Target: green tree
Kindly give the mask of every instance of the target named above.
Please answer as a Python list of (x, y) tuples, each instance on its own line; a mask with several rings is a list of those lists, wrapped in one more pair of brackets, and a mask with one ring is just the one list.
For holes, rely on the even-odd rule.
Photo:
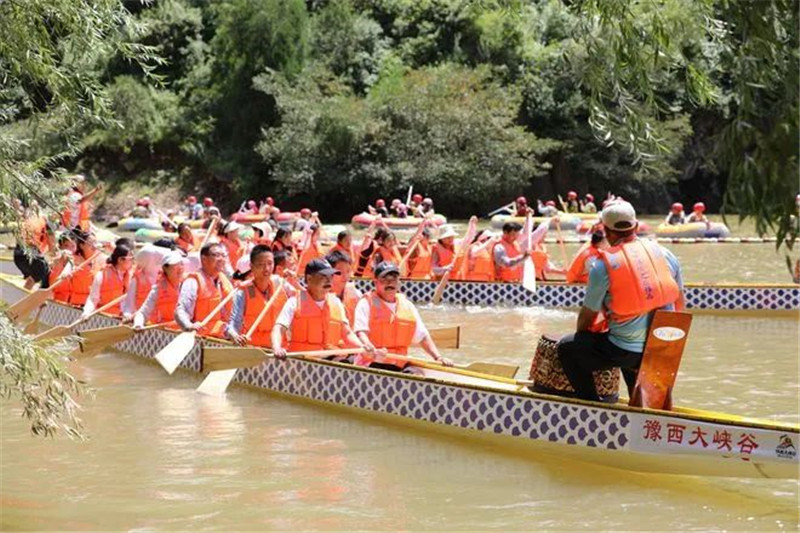
[[(28, 205), (33, 199), (58, 211), (64, 189), (57, 166), (64, 158), (77, 153), (83, 133), (99, 125), (115, 126), (110, 100), (101, 80), (102, 70), (109, 59), (119, 52), (148, 72), (156, 66), (157, 58), (152, 49), (135, 42), (143, 29), (118, 0), (95, 0), (91, 2), (76, 2), (69, 0), (29, 0), (25, 2), (0, 2), (0, 123), (0, 223), (20, 222), (20, 214), (12, 205), (16, 198)], [(73, 396), (81, 391), (77, 383), (63, 368), (64, 350), (37, 345), (2, 316), (0, 320), (0, 394), (18, 398), (35, 434), (51, 435), (60, 430), (79, 437), (80, 431)]]

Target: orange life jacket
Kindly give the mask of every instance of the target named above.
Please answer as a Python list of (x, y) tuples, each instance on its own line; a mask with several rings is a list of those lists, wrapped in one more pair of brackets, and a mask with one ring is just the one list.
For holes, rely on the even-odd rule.
[(342, 246), (337, 242), (329, 251), (329, 254), (337, 251), (348, 255), (351, 259), (354, 263), (357, 259), (355, 256), (355, 253), (352, 246), (349, 249)]
[(305, 268), (308, 263), (313, 260), (323, 257), (323, 256), (319, 248), (319, 245), (312, 242), (306, 249), (304, 249), (300, 256), (297, 266), (297, 272), (299, 276), (303, 276), (305, 272)]
[(297, 294), (297, 307), (291, 326), (291, 337), (288, 347), (288, 351), (309, 351), (340, 347), (344, 344), (346, 314), (341, 304), (336, 296), (330, 293), (326, 295), (326, 300), (321, 309), (305, 289)]
[[(99, 300), (96, 307), (98, 308), (108, 303), (126, 293), (132, 276), (130, 271), (124, 273), (121, 279), (118, 271), (114, 266), (109, 264), (102, 271), (103, 276), (100, 288)], [(120, 315), (121, 311), (120, 302), (104, 311), (113, 315)]]
[[(468, 271), (466, 279), (472, 281), (494, 281), (496, 276), (495, 271), (495, 267), (493, 255), (493, 248), (489, 247), (485, 247), (482, 251), (479, 252), (468, 262), (471, 266)], [(477, 242), (471, 245), (471, 248), (476, 248), (482, 244)]]
[(136, 282), (135, 309), (138, 310), (144, 303), (152, 287), (150, 282), (145, 274), (144, 270), (137, 268), (133, 275), (133, 278)]
[(187, 253), (194, 251), (195, 247), (194, 237), (191, 242), (186, 240), (179, 236), (175, 241), (177, 246), (183, 251)]
[[(53, 290), (53, 296), (54, 300), (59, 302), (68, 303), (69, 301), (72, 290), (72, 281), (71, 277), (69, 277), (57, 285)], [(51, 267), (49, 278), (49, 282), (51, 286), (55, 284), (61, 274), (70, 262), (66, 261), (55, 267)]]
[[(392, 312), (387, 304), (374, 291), (363, 296), (369, 301), (370, 312), (368, 337), (376, 348), (386, 348), (388, 352), (403, 355), (407, 354), (408, 350), (412, 343), (416, 327), (416, 321), (413, 304), (402, 294), (397, 294), (397, 302), (396, 312)], [(386, 357), (385, 362), (402, 368), (406, 366), (407, 362)]]
[(430, 242), (421, 241), (417, 246), (415, 256), (409, 259), (410, 267), (410, 272), (409, 277), (412, 279), (418, 279), (427, 280), (432, 278), (432, 252), (433, 248)]
[[(220, 302), (224, 298), (234, 289), (228, 278), (220, 272), (218, 280), (218, 287), (214, 285), (213, 281), (204, 272), (200, 271), (187, 275), (187, 279), (191, 278), (196, 280), (198, 286), (198, 290), (193, 318), (193, 322), (202, 322)], [(224, 323), (221, 319), (221, 312), (217, 312), (214, 316), (198, 333), (216, 337), (223, 337)], [(224, 308), (224, 309), (229, 316), (231, 309), (231, 305), (229, 301)]]
[(566, 277), (566, 283), (586, 283), (588, 282), (591, 259), (600, 257), (600, 251), (597, 247), (592, 245), (591, 242), (586, 242), (579, 250), (570, 264)]
[[(452, 264), (456, 253), (437, 242), (435, 245), (435, 251), (438, 258), (438, 267), (445, 267)], [(457, 270), (455, 264), (450, 277), (451, 280), (457, 278)], [(442, 275), (435, 275), (436, 279), (441, 279)]]
[(104, 267), (106, 259), (103, 254), (94, 259), (92, 265), (77, 270), (77, 267), (81, 266), (83, 262), (75, 264), (73, 268), (75, 270), (72, 276), (70, 297), (69, 302), (70, 304), (82, 307), (85, 303), (89, 296), (94, 276), (98, 272)]
[(546, 272), (549, 261), (549, 255), (544, 246), (536, 248), (531, 254), (533, 260), (535, 271), (535, 276), (537, 280), (546, 280)]
[[(89, 231), (90, 227), (90, 215), (88, 201), (80, 201), (78, 204), (79, 213), (78, 222), (78, 226), (84, 231)], [(67, 206), (62, 213), (62, 223), (66, 228), (71, 229), (72, 211), (69, 205), (69, 200)]]
[[(268, 282), (268, 287), (266, 296), (252, 284), (242, 289), (245, 297), (245, 301), (241, 334), (247, 334), (268, 301), (274, 293), (275, 287), (271, 277)], [(271, 345), (270, 339), (272, 330), (278, 317), (288, 298), (285, 289), (281, 287), (280, 292), (266, 315), (256, 328), (249, 343), (259, 346), (266, 347)]]
[(226, 237), (222, 237), (221, 242), (226, 248), (231, 267), (235, 270), (238, 263), (246, 250), (246, 245), (243, 241), (235, 242)]
[(372, 277), (374, 271), (376, 256), (379, 252), (381, 257), (381, 261), (390, 261), (394, 263), (398, 266), (402, 260), (402, 257), (399, 250), (396, 246), (394, 248), (390, 248), (380, 245), (374, 244), (372, 252), (363, 270), (362, 277)]
[(174, 285), (161, 273), (156, 283), (158, 290), (155, 308), (150, 317), (146, 317), (151, 323), (160, 324), (173, 321), (175, 308), (176, 308), (179, 296), (180, 283)]
[(610, 309), (609, 314), (614, 321), (620, 323), (673, 303), (680, 298), (680, 290), (670, 271), (669, 266), (660, 247), (655, 242), (633, 239), (600, 252), (600, 257), (605, 263), (609, 278)]
[[(498, 265), (495, 265), (497, 280), (505, 282), (520, 282), (522, 278), (523, 266), (521, 262), (515, 266), (511, 267), (506, 267)], [(514, 259), (522, 255), (519, 245), (516, 241), (510, 244), (506, 240), (502, 240), (494, 247), (501, 246), (505, 249), (506, 254), (509, 259)]]
[(346, 314), (348, 321), (351, 325), (354, 324), (355, 309), (362, 295), (355, 286), (354, 282), (348, 282), (345, 286), (342, 297), (340, 298), (345, 308)]

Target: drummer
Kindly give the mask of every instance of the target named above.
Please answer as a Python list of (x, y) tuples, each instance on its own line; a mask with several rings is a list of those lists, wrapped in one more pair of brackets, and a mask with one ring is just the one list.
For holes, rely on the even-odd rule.
[[(653, 241), (637, 239), (636, 231), (638, 224), (634, 208), (626, 201), (614, 201), (602, 210), (602, 220), (609, 246), (591, 268), (584, 303), (579, 313), (576, 333), (564, 337), (558, 344), (558, 354), (565, 373), (579, 398), (587, 400), (600, 401), (591, 373), (596, 370), (620, 367), (630, 393), (635, 384), (644, 349), (644, 344), (654, 311), (658, 309), (683, 309), (681, 265), (673, 254)], [(608, 316), (608, 331), (603, 333), (590, 332), (590, 328), (601, 310)]]

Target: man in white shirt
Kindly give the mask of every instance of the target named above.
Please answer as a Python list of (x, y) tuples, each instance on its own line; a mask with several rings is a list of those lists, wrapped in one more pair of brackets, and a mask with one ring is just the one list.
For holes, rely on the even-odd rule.
[[(452, 362), (442, 357), (423, 322), (415, 306), (403, 295), (399, 292), (399, 268), (391, 262), (382, 262), (376, 267), (374, 280), (375, 290), (365, 295), (358, 303), (355, 310), (354, 329), (358, 337), (364, 345), (386, 350), (390, 354), (406, 355), (411, 344), (420, 345), (435, 361), (447, 366), (452, 366)], [(355, 364), (392, 370), (405, 370), (407, 362), (396, 358), (386, 357), (373, 358), (368, 354), (361, 354), (354, 359)]]

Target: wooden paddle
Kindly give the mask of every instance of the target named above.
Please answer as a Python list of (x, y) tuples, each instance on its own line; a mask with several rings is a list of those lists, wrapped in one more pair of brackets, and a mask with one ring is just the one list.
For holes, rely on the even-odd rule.
[(46, 306), (46, 302), (41, 305), (37, 311), (35, 316), (30, 322), (26, 324), (23, 330), (24, 334), (34, 334), (38, 330), (39, 326), (39, 319), (41, 314)]
[(214, 215), (211, 222), (201, 243), (197, 250), (201, 250), (209, 241), (212, 234), (220, 218)]
[(38, 289), (8, 308), (5, 312), (13, 322), (17, 323), (35, 309), (39, 307), (46, 301), (52, 297), (54, 289), (67, 280), (79, 270), (91, 264), (102, 252), (98, 251), (72, 271), (69, 275), (62, 277), (57, 280), (49, 287), (45, 289)]
[(90, 329), (78, 332), (79, 341), (79, 345), (73, 353), (73, 355), (81, 354), (85, 356), (98, 353), (107, 347), (125, 341), (137, 333), (148, 330), (168, 326), (174, 324), (173, 320), (165, 323), (153, 324), (138, 329), (125, 324), (101, 328)]
[[(197, 389), (197, 392), (214, 395), (222, 394), (226, 389), (235, 376), (236, 369), (227, 369), (218, 371), (211, 371)], [(283, 290), (283, 283), (281, 279), (274, 289), (274, 292), (249, 329), (244, 336), (246, 344), (250, 342), (256, 330), (274, 304), (277, 298)]]
[[(180, 334), (156, 354), (155, 358), (169, 374), (172, 374), (194, 347), (197, 334), (197, 331), (185, 331)], [(224, 298), (218, 304), (200, 323), (200, 329), (206, 326), (236, 294), (237, 290), (231, 290), (231, 292)], [(250, 284), (245, 284), (240, 287), (244, 287)]]
[[(460, 245), (454, 260), (454, 264), (458, 262), (460, 258), (463, 262), (467, 250), (471, 241), (474, 237), (477, 226), (477, 216), (472, 216), (469, 221), (469, 225), (465, 236)], [(432, 302), (437, 305), (441, 302), (444, 291), (453, 270), (446, 272), (440, 281), (435, 290)]]
[[(530, 255), (523, 261), (523, 270), (522, 285), (528, 292), (536, 292), (536, 273), (532, 255)], [(533, 229), (533, 225), (532, 216), (529, 209), (526, 217), (527, 239), (527, 245), (526, 249), (529, 254), (532, 254), (532, 240), (531, 237)]]
[(672, 392), (693, 316), (688, 313), (659, 310), (655, 313), (651, 324), (635, 386), (629, 402), (631, 406), (668, 410), (672, 409)]
[(513, 208), (515, 204), (515, 202), (511, 202), (493, 211), (492, 211), (486, 215), (489, 218), (503, 211), (509, 210)]
[(429, 334), (437, 347), (444, 349), (459, 349), (460, 347), (461, 326), (453, 326), (451, 327), (435, 328), (429, 330)]
[(103, 312), (121, 302), (127, 295), (123, 293), (123, 294), (95, 310), (88, 315), (82, 317), (70, 324), (65, 326), (64, 325), (56, 326), (34, 337), (34, 341), (39, 341), (43, 340), (59, 338), (70, 334), (73, 328), (74, 328), (98, 314)]
[(412, 254), (421, 241), (421, 235), (430, 217), (426, 215), (418, 226), (413, 236), (407, 242), (407, 249), (405, 254), (398, 265), (402, 277), (405, 275), (405, 267)]

